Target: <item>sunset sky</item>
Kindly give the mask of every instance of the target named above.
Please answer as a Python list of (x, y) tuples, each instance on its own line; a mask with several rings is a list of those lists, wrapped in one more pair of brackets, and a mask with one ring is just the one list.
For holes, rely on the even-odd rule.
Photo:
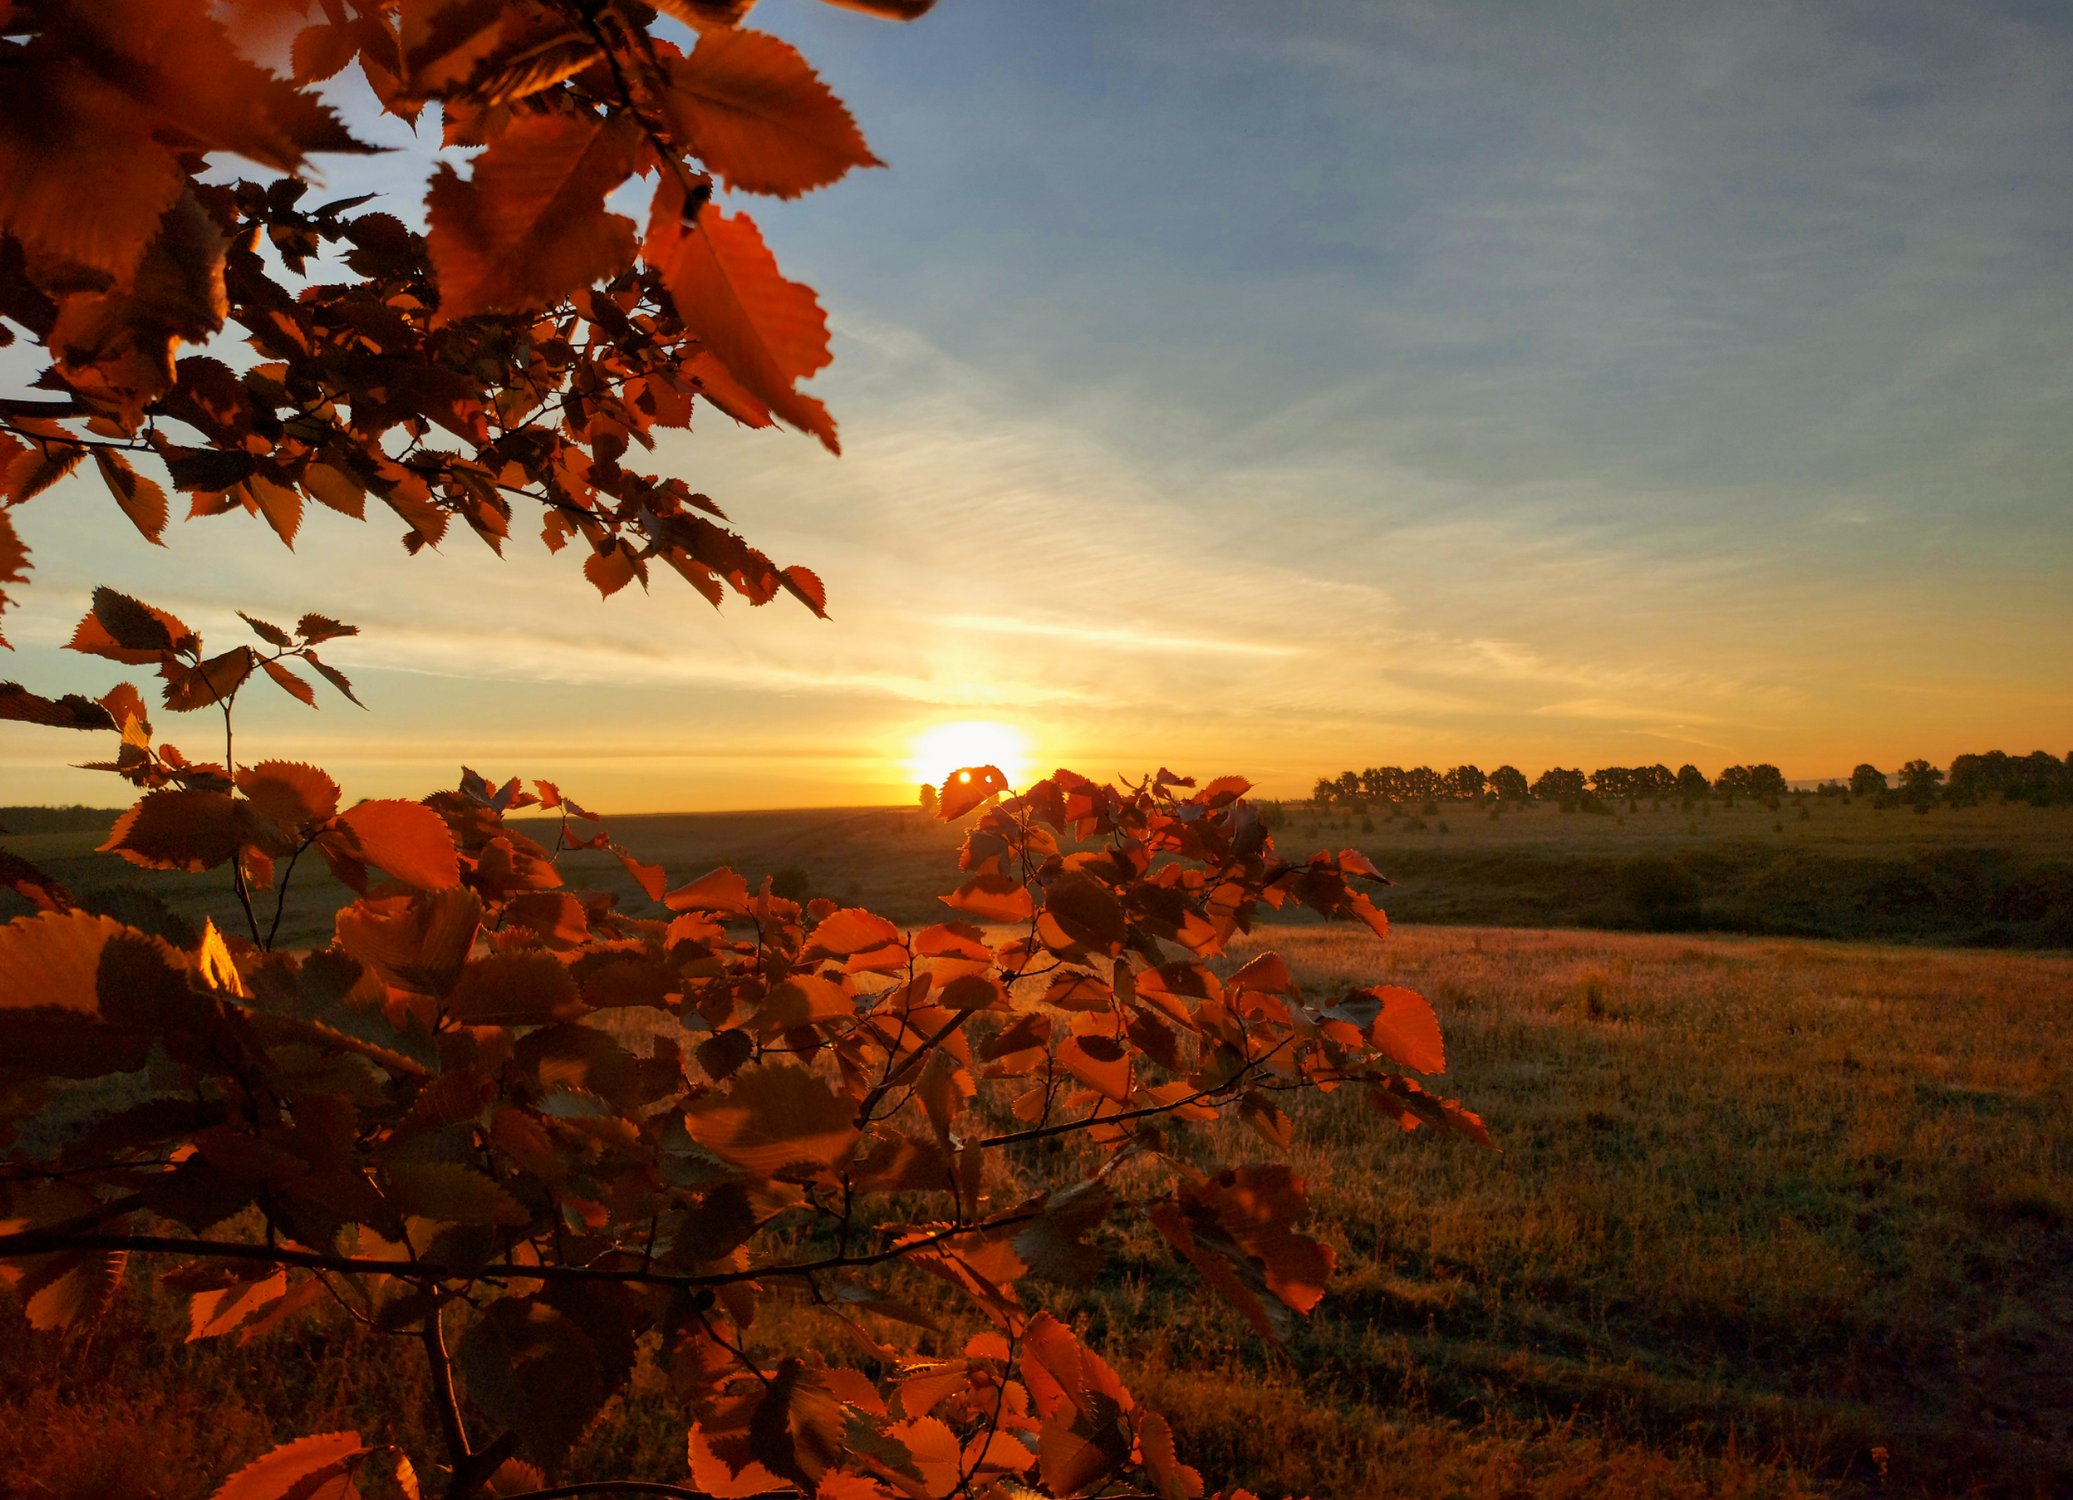
[[(763, 0), (755, 20), (801, 45), (890, 164), (794, 205), (746, 199), (788, 273), (816, 286), (836, 328), (836, 364), (813, 385), (841, 419), (846, 455), (709, 414), (662, 458), (724, 504), (749, 539), (827, 580), (832, 624), (789, 604), (713, 611), (681, 584), (604, 600), (523, 521), (502, 562), (458, 529), (441, 555), (404, 560), (395, 522), (312, 513), (293, 555), (243, 516), (176, 525), (161, 552), (134, 535), (98, 486), (77, 482), (17, 513), (38, 565), (0, 671), (44, 692), (106, 689), (120, 669), (56, 650), (100, 581), (174, 609), (226, 647), (244, 638), (230, 607), (277, 619), (315, 608), (366, 630), (329, 652), (373, 710), (255, 701), (244, 743), (328, 766), (354, 795), (422, 794), (476, 769), (548, 777), (620, 811), (909, 801), (916, 739), (948, 721), (1001, 720), (1026, 734), (1036, 769), (1245, 771), (1269, 794), (1303, 792), (1317, 773), (1377, 764), (1777, 763), (1793, 778), (1986, 748), (2073, 750), (2073, 12), (2059, 0), (1689, 6), (1324, 0), (949, 0), (908, 28), (797, 0)], [(61, 766), (98, 752), (88, 737), (0, 727), (0, 801), (120, 802), (121, 784)], [(330, 170), (339, 192), (412, 171), (410, 155)], [(160, 714), (161, 737), (207, 746), (206, 721)]]

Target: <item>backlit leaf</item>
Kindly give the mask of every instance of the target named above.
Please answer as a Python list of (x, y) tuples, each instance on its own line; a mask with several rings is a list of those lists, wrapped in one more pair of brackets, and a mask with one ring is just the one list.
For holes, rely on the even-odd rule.
[(249, 647), (240, 646), (189, 667), (176, 669), (168, 678), (162, 696), (167, 707), (177, 712), (189, 712), (217, 705), (232, 699), (258, 664), (260, 659)]
[(974, 878), (949, 895), (940, 898), (944, 903), (985, 922), (1009, 923), (1025, 921), (1033, 914), (1034, 904), (1028, 888), (1010, 877), (988, 875)]
[(831, 356), (825, 315), (810, 288), (784, 279), (755, 225), (746, 215), (726, 216), (709, 203), (699, 210), (693, 227), (682, 223), (683, 188), (666, 175), (658, 192), (642, 255), (660, 272), (683, 321), (749, 393), (783, 420), (820, 438), (832, 452), (838, 449), (833, 421), (821, 403), (796, 391), (796, 383), (826, 365)]
[[(275, 1448), (237, 1471), (209, 1500), (315, 1500), (321, 1486), (346, 1474), (352, 1461), (369, 1452), (357, 1432), (346, 1431), (303, 1437)], [(343, 1492), (334, 1489), (333, 1494), (343, 1500)]]
[(239, 768), (236, 778), (237, 789), (264, 815), (291, 832), (298, 833), (329, 820), (337, 811), (340, 798), (339, 788), (329, 775), (315, 767), (296, 762), (269, 760)]
[(9, 720), (50, 727), (90, 730), (117, 727), (105, 707), (91, 699), (73, 693), (54, 700), (31, 692), (18, 683), (0, 681), (0, 720)]
[(465, 966), (444, 1004), (449, 1018), (466, 1025), (541, 1025), (574, 1018), (587, 1010), (571, 971), (549, 953), (514, 952), (490, 955)]
[(227, 793), (194, 789), (169, 788), (151, 792), (121, 815), (99, 852), (114, 852), (131, 863), (148, 869), (199, 871), (222, 865), (234, 857), (240, 844), (235, 802)]
[(808, 936), (802, 958), (828, 957), (845, 958), (867, 951), (899, 946), (902, 941), (900, 930), (887, 919), (860, 908), (844, 908), (833, 912), (816, 925)]
[(337, 829), (324, 837), (338, 840), (346, 853), (367, 864), (377, 866), (398, 881), (427, 890), (456, 886), (460, 878), (452, 837), (443, 819), (424, 804), (399, 800), (376, 800), (361, 803), (338, 814)]
[(315, 693), (310, 684), (277, 661), (266, 659), (260, 663), (267, 676), (285, 691), (307, 705), (315, 707)]
[(739, 1076), (725, 1089), (699, 1096), (685, 1105), (686, 1125), (695, 1140), (722, 1157), (753, 1172), (769, 1175), (797, 1162), (829, 1167), (844, 1158), (856, 1141), (855, 1106), (807, 1069), (771, 1064)]
[(671, 911), (716, 911), (732, 913), (746, 913), (750, 901), (746, 879), (730, 869), (721, 868), (666, 893), (663, 898), (665, 904)]
[(730, 27), (706, 31), (688, 57), (669, 60), (665, 106), (702, 161), (730, 188), (790, 198), (837, 180), (853, 168), (877, 165), (849, 113), (795, 49), (774, 35)]
[(498, 133), (465, 180), (443, 163), (436, 170), (427, 201), (428, 243), (440, 286), (439, 323), (483, 313), (550, 306), (574, 291), (608, 277), (632, 259), (633, 221), (604, 211), (604, 197), (633, 170), (636, 139), (630, 130), (589, 118), (556, 113), (523, 117)]
[(76, 910), (19, 917), (0, 927), (0, 1007), (51, 1006), (92, 1015), (99, 1010), (96, 983), (102, 952), (110, 940), (130, 930), (111, 918)]
[(186, 625), (171, 614), (104, 587), (94, 589), (92, 609), (78, 627), (68, 647), (132, 664), (156, 664), (164, 652), (196, 650), (200, 640)]
[(138, 473), (122, 455), (103, 448), (96, 448), (93, 454), (96, 466), (104, 482), (129, 520), (147, 540), (159, 545), (168, 520), (168, 502), (163, 490), (155, 481)]
[(1369, 1029), (1372, 1041), (1383, 1054), (1404, 1067), (1423, 1073), (1440, 1074), (1446, 1071), (1444, 1046), (1438, 1019), (1430, 1003), (1414, 991), (1394, 986), (1383, 986), (1368, 992), (1381, 1002), (1382, 1010)]
[(991, 764), (964, 768), (949, 773), (938, 792), (937, 816), (947, 822), (959, 819), (990, 797), (1010, 790), (1004, 774)]

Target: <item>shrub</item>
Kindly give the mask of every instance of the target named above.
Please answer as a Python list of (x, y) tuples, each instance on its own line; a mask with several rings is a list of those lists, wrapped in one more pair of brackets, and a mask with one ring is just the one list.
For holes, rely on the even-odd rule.
[(1619, 878), (1622, 895), (1642, 926), (1660, 931), (1695, 926), (1699, 921), (1703, 888), (1697, 876), (1681, 862), (1660, 853), (1646, 853), (1627, 861), (1621, 869)]

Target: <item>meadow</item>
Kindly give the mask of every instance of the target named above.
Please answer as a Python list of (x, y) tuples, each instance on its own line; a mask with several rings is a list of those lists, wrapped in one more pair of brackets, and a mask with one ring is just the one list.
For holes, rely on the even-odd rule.
[[(1273, 1496), (2061, 1495), (2073, 1491), (2073, 1037), (2073, 957), (1726, 937), (1399, 926), (1385, 943), (1339, 927), (1280, 928), (1271, 935), (1307, 985), (1400, 981), (1432, 997), (1447, 1033), (1451, 1092), (1484, 1113), (1505, 1154), (1398, 1129), (1344, 1092), (1299, 1103), (1294, 1158), (1341, 1264), (1332, 1295), (1279, 1349), (1263, 1345), (1140, 1225), (1125, 1223), (1101, 1276), (1081, 1291), (1037, 1290), (1048, 1306), (1075, 1309), (1142, 1398), (1171, 1415), (1187, 1452), (1211, 1474)], [(289, 1432), (370, 1425), (416, 1378), (379, 1335), (322, 1316), (242, 1349), (229, 1339), (184, 1345), (179, 1308), (132, 1289), (107, 1324), (66, 1337), (29, 1335), (9, 1308), (0, 1342), (0, 1489), (49, 1500), (119, 1493), (200, 1500), (227, 1469)], [(679, 1472), (683, 1437), (649, 1379), (594, 1429), (569, 1472)], [(1204, 1134), (1176, 1148), (1262, 1157), (1265, 1144)]]
[[(1399, 920), (1425, 923), (1727, 932), (2016, 948), (2073, 948), (2073, 807), (1877, 808), (1867, 801), (1805, 795), (1772, 809), (1757, 801), (1641, 804), (1602, 816), (1541, 804), (1496, 811), (1453, 802), (1426, 816), (1322, 814), (1292, 802), (1276, 842), (1293, 857), (1324, 847), (1360, 847), (1398, 882), (1386, 904)], [(614, 837), (680, 882), (724, 863), (755, 877), (776, 876), (782, 893), (823, 895), (910, 922), (938, 919), (962, 832), (908, 809), (837, 809), (635, 815), (608, 819)], [(0, 810), (5, 846), (84, 891), (147, 883), (187, 920), (234, 915), (222, 880), (212, 876), (143, 876), (93, 852), (114, 813)], [(298, 945), (324, 941), (344, 892), (317, 870), (305, 870), (291, 889), (282, 924), (283, 941)], [(581, 882), (617, 890), (631, 911), (646, 900), (611, 857), (592, 851), (564, 857)], [(554, 823), (518, 818), (512, 821), (551, 846)]]

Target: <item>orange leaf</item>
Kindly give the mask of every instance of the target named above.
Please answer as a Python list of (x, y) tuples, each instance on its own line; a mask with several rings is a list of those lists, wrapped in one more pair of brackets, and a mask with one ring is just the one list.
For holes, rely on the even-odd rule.
[(839, 451), (834, 424), (822, 403), (795, 390), (795, 382), (826, 366), (831, 357), (826, 318), (810, 287), (784, 279), (753, 221), (745, 215), (727, 216), (708, 203), (699, 210), (695, 228), (682, 223), (683, 188), (667, 173), (655, 199), (643, 255), (660, 272), (685, 325), (753, 397), (785, 421), (820, 438), (829, 451)]
[(613, 852), (627, 872), (633, 877), (650, 900), (659, 901), (664, 897), (666, 883), (666, 872), (663, 866), (656, 864), (643, 864), (622, 849), (613, 845)]
[(82, 459), (85, 450), (78, 445), (61, 442), (44, 442), (24, 451), (19, 448), (9, 457), (0, 487), (12, 504), (21, 504), (41, 493), (72, 472)]
[(755, 1014), (755, 1024), (767, 1039), (791, 1027), (852, 1018), (857, 1012), (856, 996), (843, 986), (817, 975), (798, 973), (790, 976), (773, 987)]
[(98, 1012), (96, 978), (103, 950), (111, 939), (130, 931), (114, 919), (75, 910), (20, 917), (0, 927), (0, 1007), (49, 1006), (90, 1014)]
[(177, 669), (167, 680), (162, 696), (167, 707), (178, 712), (194, 711), (224, 702), (234, 697), (260, 660), (249, 647), (240, 646), (187, 668)]
[(822, 920), (810, 933), (801, 956), (803, 960), (825, 957), (847, 958), (852, 955), (902, 944), (901, 932), (893, 923), (882, 917), (861, 908), (841, 908)]
[(298, 834), (333, 817), (337, 811), (341, 792), (329, 774), (307, 764), (276, 760), (261, 762), (241, 768), (235, 777), (238, 790), (251, 801), (256, 810), (288, 831)]
[(1111, 1038), (1092, 1035), (1067, 1037), (1060, 1045), (1056, 1054), (1059, 1065), (1081, 1082), (1120, 1104), (1129, 1103), (1131, 1084), (1131, 1069), (1128, 1051), (1125, 1045)]
[[(6, 586), (24, 584), (27, 580), (30, 568), (28, 548), (21, 541), (13, 522), (4, 511), (0, 511), (0, 614), (4, 612), (10, 601), (6, 592)], [(0, 633), (0, 647), (8, 646), (4, 634)]]
[(716, 29), (704, 33), (690, 56), (668, 61), (665, 107), (672, 122), (688, 137), (696, 154), (728, 187), (789, 198), (836, 181), (853, 168), (882, 165), (870, 152), (849, 112), (792, 46), (770, 34), (740, 29)]
[(465, 1025), (541, 1025), (577, 1017), (587, 1011), (570, 970), (549, 953), (519, 951), (491, 955), (465, 966), (445, 1002), (448, 1016)]
[(267, 676), (292, 696), (309, 706), (315, 707), (315, 691), (308, 682), (274, 660), (268, 659), (260, 663)]
[(712, 1092), (691, 1100), (685, 1107), (685, 1123), (694, 1140), (733, 1163), (766, 1176), (799, 1162), (831, 1167), (848, 1153), (857, 1138), (853, 1104), (833, 1092), (823, 1080), (801, 1067), (763, 1066), (739, 1077), (726, 1092)]
[(554, 305), (572, 292), (613, 276), (633, 260), (633, 221), (604, 211), (604, 198), (634, 167), (636, 138), (629, 128), (563, 113), (522, 116), (496, 134), (465, 180), (444, 163), (437, 169), (427, 198), (428, 246), (441, 289), (436, 325), (489, 311), (518, 311)]
[(378, 800), (361, 803), (339, 815), (337, 831), (324, 837), (338, 840), (353, 857), (378, 867), (405, 884), (429, 890), (459, 885), (459, 873), (452, 836), (440, 816), (420, 803), (398, 800)]
[(1127, 915), (1115, 895), (1100, 879), (1080, 871), (1070, 871), (1060, 877), (1046, 890), (1044, 909), (1073, 944), (1098, 948), (1108, 953), (1119, 950), (1127, 937)]
[(209, 1500), (303, 1500), (319, 1493), (318, 1484), (345, 1475), (352, 1461), (369, 1452), (357, 1432), (346, 1431), (304, 1437), (275, 1448), (237, 1471)]
[(1005, 923), (1027, 921), (1035, 908), (1028, 888), (1009, 876), (985, 875), (970, 880), (950, 895), (939, 898), (947, 905), (970, 914), (982, 921)]
[(810, 608), (820, 618), (827, 619), (825, 587), (817, 574), (801, 566), (793, 565), (780, 570), (779, 578), (782, 586)]
[(168, 521), (168, 503), (163, 489), (154, 481), (140, 474), (118, 453), (97, 447), (93, 452), (96, 466), (104, 482), (125, 514), (140, 533), (153, 544), (162, 545), (161, 537)]
[(94, 589), (92, 609), (82, 620), (67, 648), (130, 664), (157, 664), (165, 652), (199, 649), (199, 637), (175, 616), (104, 587)]
[(116, 852), (126, 860), (143, 868), (196, 872), (224, 864), (234, 857), (239, 847), (236, 804), (226, 792), (171, 788), (151, 792), (121, 815), (99, 852)]
[(0, 118), (0, 227), (35, 249), (95, 268), (119, 280), (129, 277), (182, 189), (182, 173), (172, 153), (152, 138), (150, 117), (83, 67), (46, 63), (12, 70), (9, 106)]
[(1397, 986), (1384, 986), (1365, 992), (1380, 1001), (1383, 1008), (1369, 1029), (1374, 1044), (1390, 1059), (1417, 1072), (1436, 1074), (1446, 1072), (1445, 1052), (1439, 1023), (1431, 1005), (1418, 993)]
[(984, 765), (959, 769), (949, 774), (939, 790), (937, 816), (945, 821), (955, 821), (993, 795), (1009, 791), (1010, 787), (1003, 773), (996, 766)]
[(720, 911), (746, 914), (749, 903), (749, 895), (746, 880), (731, 869), (721, 868), (664, 894), (664, 904), (672, 911)]

